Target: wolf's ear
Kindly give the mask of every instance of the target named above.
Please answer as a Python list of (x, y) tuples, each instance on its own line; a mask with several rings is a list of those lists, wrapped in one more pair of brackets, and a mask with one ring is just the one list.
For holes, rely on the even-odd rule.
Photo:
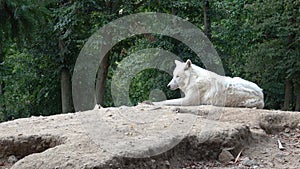
[(178, 65), (181, 63), (183, 63), (177, 60), (175, 60), (175, 64)]
[(186, 70), (190, 68), (192, 64), (191, 60), (189, 58), (186, 62), (186, 65), (184, 70)]

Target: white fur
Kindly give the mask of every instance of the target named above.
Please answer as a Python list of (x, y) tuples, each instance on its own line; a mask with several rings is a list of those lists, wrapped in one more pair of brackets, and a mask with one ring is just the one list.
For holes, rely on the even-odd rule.
[(168, 85), (173, 91), (178, 88), (186, 95), (182, 98), (162, 101), (163, 102), (154, 102), (154, 104), (159, 105), (214, 105), (218, 106), (241, 107), (249, 107), (264, 108), (264, 102), (262, 89), (252, 82), (243, 79), (238, 77), (230, 78), (232, 77), (221, 76), (215, 73), (201, 68), (191, 63), (190, 59), (185, 63), (175, 60), (176, 66), (173, 73), (173, 78)]

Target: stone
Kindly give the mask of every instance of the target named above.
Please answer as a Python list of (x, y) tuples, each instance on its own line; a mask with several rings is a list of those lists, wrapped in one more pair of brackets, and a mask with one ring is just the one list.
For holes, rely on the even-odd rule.
[(247, 157), (243, 159), (242, 164), (243, 165), (249, 167), (257, 166), (258, 164), (258, 163), (255, 159), (251, 159), (248, 157)]
[(225, 150), (223, 149), (219, 155), (218, 160), (223, 163), (228, 163), (233, 160), (234, 160), (234, 156), (227, 150)]
[(10, 163), (15, 163), (19, 160), (15, 157), (17, 156), (11, 155), (9, 156), (7, 161)]
[(259, 125), (266, 133), (271, 134), (276, 134), (282, 131), (285, 131), (286, 128), (288, 128), (288, 130), (297, 128), (297, 127), (300, 123), (300, 116), (297, 114), (293, 112), (280, 112), (280, 114), (277, 110), (276, 112), (267, 113), (263, 113), (261, 116), (260, 120)]
[(243, 159), (242, 164), (242, 165), (247, 166), (251, 166), (252, 165), (251, 161), (249, 157), (247, 157)]

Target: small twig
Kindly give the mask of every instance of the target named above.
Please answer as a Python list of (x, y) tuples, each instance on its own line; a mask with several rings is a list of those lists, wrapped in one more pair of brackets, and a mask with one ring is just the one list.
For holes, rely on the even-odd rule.
[(289, 146), (294, 146), (300, 144), (300, 142), (296, 142), (298, 143), (289, 144), (285, 144)]
[(238, 161), (241, 154), (243, 150), (242, 148), (241, 151), (240, 151), (235, 159), (234, 163), (238, 163), (236, 162)]
[(284, 150), (285, 149), (282, 145), (282, 144), (278, 138), (277, 143), (278, 141), (278, 146), (280, 150)]

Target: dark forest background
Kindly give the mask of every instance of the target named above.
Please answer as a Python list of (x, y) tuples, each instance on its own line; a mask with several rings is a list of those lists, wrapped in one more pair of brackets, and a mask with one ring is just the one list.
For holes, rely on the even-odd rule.
[[(143, 12), (161, 12), (175, 15), (187, 20), (195, 25), (205, 33), (217, 50), (222, 61), (227, 76), (238, 76), (256, 83), (264, 90), (265, 98), (265, 108), (300, 111), (300, 23), (300, 1), (294, 0), (189, 0), (138, 0), (134, 1), (114, 0), (0, 0), (1, 23), (0, 28), (0, 122), (17, 118), (44, 115), (49, 115), (70, 112), (74, 112), (74, 106), (72, 102), (71, 79), (75, 63), (81, 49), (89, 37), (104, 25), (123, 16)], [(160, 48), (171, 51), (184, 60), (190, 58), (195, 64), (202, 65), (201, 61), (183, 44), (171, 38), (154, 34), (146, 34), (134, 36), (119, 43), (108, 53), (99, 68), (96, 87), (97, 94), (96, 101), (105, 107), (114, 106), (111, 95), (111, 80), (115, 69), (120, 61), (131, 53), (146, 48)], [(138, 74), (131, 82), (130, 99), (135, 104), (147, 99), (151, 90), (158, 88), (166, 93), (167, 98), (179, 97), (180, 93), (166, 89), (166, 85), (172, 77), (155, 69), (147, 69)]]

